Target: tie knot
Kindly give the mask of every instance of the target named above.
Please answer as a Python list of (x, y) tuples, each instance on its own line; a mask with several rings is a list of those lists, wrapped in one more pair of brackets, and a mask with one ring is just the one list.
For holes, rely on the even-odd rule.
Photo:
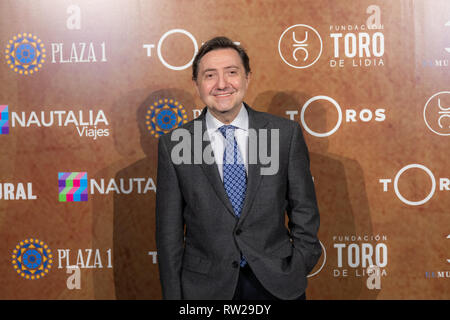
[(218, 128), (218, 129), (225, 138), (228, 139), (230, 137), (234, 137), (234, 131), (236, 128), (235, 126), (231, 125), (224, 125)]

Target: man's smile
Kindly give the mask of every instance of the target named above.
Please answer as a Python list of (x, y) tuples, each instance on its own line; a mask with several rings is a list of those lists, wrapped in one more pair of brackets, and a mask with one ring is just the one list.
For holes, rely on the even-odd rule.
[(231, 92), (215, 93), (214, 92), (213, 96), (221, 98), (219, 97), (228, 97), (234, 94), (237, 91), (233, 91)]

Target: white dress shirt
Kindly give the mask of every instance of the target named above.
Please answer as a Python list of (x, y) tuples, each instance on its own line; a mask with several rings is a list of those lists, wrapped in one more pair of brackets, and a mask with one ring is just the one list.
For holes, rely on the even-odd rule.
[[(221, 179), (223, 180), (223, 158), (226, 138), (225, 138), (218, 129), (225, 124), (220, 121), (216, 118), (207, 110), (206, 115), (206, 127), (209, 137), (214, 155), (215, 161), (217, 165)], [(247, 159), (248, 157), (247, 153), (248, 149), (248, 130), (249, 126), (248, 113), (244, 105), (242, 103), (240, 111), (234, 120), (228, 125), (232, 125), (236, 128), (234, 132), (236, 141), (243, 160), (245, 165), (246, 172), (248, 175), (248, 163)]]

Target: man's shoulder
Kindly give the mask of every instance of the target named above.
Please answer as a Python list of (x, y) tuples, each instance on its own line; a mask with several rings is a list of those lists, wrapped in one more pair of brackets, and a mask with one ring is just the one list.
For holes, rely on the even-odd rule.
[(287, 118), (275, 115), (267, 112), (259, 111), (252, 109), (252, 111), (256, 117), (265, 121), (269, 122), (271, 125), (273, 127), (281, 129), (292, 129), (299, 125), (298, 122), (291, 120)]

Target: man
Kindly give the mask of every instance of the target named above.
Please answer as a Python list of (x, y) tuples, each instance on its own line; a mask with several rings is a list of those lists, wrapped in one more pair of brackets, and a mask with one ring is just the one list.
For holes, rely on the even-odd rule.
[[(321, 256), (321, 247), (317, 237), (319, 218), (313, 182), (310, 172), (308, 151), (298, 123), (251, 109), (243, 100), (250, 81), (249, 58), (244, 50), (225, 37), (217, 37), (206, 42), (200, 49), (193, 62), (193, 80), (199, 95), (206, 106), (198, 118), (163, 136), (159, 139), (156, 208), (156, 236), (160, 276), (164, 299), (305, 299), (306, 277)], [(253, 161), (248, 149), (253, 150), (251, 132), (259, 133), (262, 142), (269, 144), (269, 150), (277, 149), (275, 172), (265, 171), (261, 159)], [(215, 161), (211, 162), (199, 158), (195, 150), (191, 151), (193, 156), (177, 152), (183, 131), (190, 133), (189, 146), (202, 145), (202, 151), (211, 148)], [(266, 141), (260, 133), (265, 130), (279, 139)], [(289, 217), (288, 229), (285, 225), (285, 212)], [(180, 161), (177, 155), (194, 161)], [(198, 129), (201, 125), (202, 135), (198, 136)]]

